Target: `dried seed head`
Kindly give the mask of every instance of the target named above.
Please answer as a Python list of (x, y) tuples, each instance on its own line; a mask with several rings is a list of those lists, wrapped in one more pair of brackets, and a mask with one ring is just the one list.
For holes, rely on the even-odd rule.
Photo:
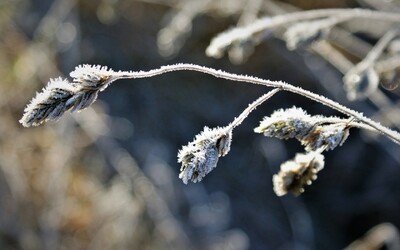
[(354, 68), (347, 73), (343, 76), (344, 87), (347, 93), (347, 98), (350, 100), (361, 100), (367, 97), (377, 89), (379, 82), (379, 77), (376, 71), (372, 67), (364, 68), (360, 63), (360, 66)]
[(318, 126), (306, 137), (301, 140), (302, 145), (304, 145), (306, 151), (327, 150), (332, 150), (338, 146), (341, 146), (349, 136), (349, 131), (350, 127), (345, 124), (329, 124), (331, 125)]
[(193, 182), (199, 182), (210, 172), (216, 167), (219, 157), (224, 156), (229, 153), (232, 135), (232, 130), (227, 131), (225, 128), (217, 128), (211, 129), (205, 126), (204, 129), (200, 134), (195, 137), (194, 141), (183, 147), (178, 153), (178, 162), (183, 164), (182, 165), (180, 170), (181, 172), (179, 176), (186, 185), (190, 179)]
[(90, 106), (97, 98), (99, 90), (89, 90), (91, 89), (84, 91), (80, 91), (75, 94), (74, 97), (69, 100), (69, 104), (70, 103), (72, 107), (71, 112), (73, 112), (77, 110), (81, 110), (86, 108)]
[(284, 139), (295, 138), (300, 139), (308, 135), (312, 131), (314, 127), (315, 119), (306, 113), (303, 109), (294, 107), (287, 109), (281, 109), (274, 112), (270, 117), (266, 117), (261, 121), (259, 126), (254, 129), (254, 132), (259, 133), (264, 133), (265, 136), (271, 137), (275, 137), (280, 139)]
[(24, 111), (24, 115), (19, 121), (22, 125), (26, 127), (33, 126), (37, 126), (48, 120), (57, 120), (61, 117), (63, 113), (71, 107), (68, 102), (73, 96), (76, 90), (76, 89), (68, 80), (64, 80), (61, 78), (57, 78), (55, 79), (51, 79), (47, 85), (42, 91), (43, 92), (37, 94), (27, 106)]
[(273, 184), (275, 193), (279, 196), (282, 196), (290, 192), (296, 196), (297, 196), (304, 192), (304, 185), (311, 185), (313, 181), (317, 179), (317, 174), (324, 166), (324, 156), (318, 152), (312, 151), (305, 154), (296, 154), (295, 159), (287, 161), (282, 164), (281, 165), (279, 173), (273, 176)]
[(289, 50), (293, 50), (310, 46), (313, 43), (322, 39), (326, 38), (327, 34), (329, 33), (329, 29), (325, 26), (326, 20), (318, 20), (316, 21), (312, 21), (302, 22), (295, 24), (287, 29), (283, 36), (286, 42), (287, 47)]
[(79, 65), (70, 74), (73, 78), (73, 82), (59, 78), (50, 81), (46, 87), (39, 93), (37, 95), (25, 109), (23, 117), (19, 120), (24, 127), (37, 126), (49, 120), (58, 120), (67, 110), (71, 109), (71, 112), (84, 109), (91, 105), (97, 98), (99, 92), (104, 90), (110, 83), (118, 78), (118, 74), (111, 70), (101, 66)]
[(259, 126), (253, 130), (257, 133), (264, 133), (265, 136), (274, 137), (281, 139), (285, 139), (294, 138), (301, 142), (305, 147), (305, 151), (327, 150), (331, 150), (338, 146), (342, 145), (349, 135), (350, 124), (341, 119), (333, 117), (324, 117), (319, 115), (313, 116), (308, 115), (302, 108), (293, 107), (288, 109), (275, 111), (270, 117), (264, 117)]
[(105, 66), (94, 65), (90, 65), (84, 64), (86, 65), (80, 65), (75, 68), (76, 69), (69, 74), (73, 79), (73, 83), (77, 85), (78, 87), (83, 88), (95, 88), (101, 91), (103, 90), (113, 81), (117, 79), (114, 77), (115, 73), (113, 70), (109, 69)]

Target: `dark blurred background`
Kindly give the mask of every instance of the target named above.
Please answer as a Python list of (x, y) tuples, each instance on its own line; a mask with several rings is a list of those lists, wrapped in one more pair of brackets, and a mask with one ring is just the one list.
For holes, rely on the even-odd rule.
[[(274, 249), (342, 249), (361, 237), (373, 227), (385, 223), (386, 236), (398, 237), (396, 228), (400, 227), (400, 147), (383, 136), (352, 130), (349, 138), (343, 146), (325, 153), (326, 163), (317, 180), (299, 197), (291, 196), (277, 197), (272, 190), (272, 175), (279, 171), (280, 164), (303, 150), (297, 141), (284, 141), (264, 137), (252, 132), (262, 118), (279, 108), (302, 107), (312, 114), (341, 115), (321, 105), (290, 93), (279, 93), (256, 110), (234, 131), (231, 151), (201, 183), (184, 185), (178, 177), (180, 166), (177, 162), (177, 151), (205, 127), (225, 126), (253, 101), (269, 89), (244, 83), (231, 82), (194, 72), (177, 72), (146, 79), (118, 81), (101, 94), (93, 106), (79, 113), (64, 115), (59, 122), (25, 129), (18, 122), (25, 106), (50, 78), (67, 75), (78, 65), (84, 63), (106, 65), (116, 70), (147, 70), (174, 63), (187, 62), (272, 80), (283, 80), (334, 99), (391, 127), (399, 127), (400, 119), (398, 92), (380, 88), (381, 99), (348, 102), (342, 86), (342, 73), (311, 50), (287, 51), (284, 41), (271, 37), (254, 48), (254, 52), (238, 59), (233, 56), (215, 59), (205, 56), (205, 50), (213, 36), (235, 25), (249, 23), (258, 17), (299, 9), (364, 7), (399, 12), (399, 1), (347, 0), (262, 1), (212, 0), (201, 1), (167, 0), (53, 0), (1, 0), (0, 8), (0, 249)], [(379, 32), (357, 36), (371, 47), (379, 37)], [(355, 62), (362, 59), (350, 54), (349, 59)]]

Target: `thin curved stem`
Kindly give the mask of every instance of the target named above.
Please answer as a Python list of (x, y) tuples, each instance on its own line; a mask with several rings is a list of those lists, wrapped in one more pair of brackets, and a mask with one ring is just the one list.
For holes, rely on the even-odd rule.
[(127, 72), (116, 72), (112, 74), (118, 79), (135, 78), (144, 78), (151, 77), (175, 71), (195, 71), (211, 75), (215, 77), (235, 81), (244, 82), (276, 88), (298, 94), (322, 104), (353, 118), (373, 128), (398, 144), (400, 144), (400, 134), (396, 131), (390, 129), (364, 116), (363, 114), (346, 107), (330, 99), (293, 85), (280, 81), (275, 81), (267, 80), (250, 76), (239, 75), (218, 70), (202, 66), (191, 64), (177, 64), (173, 65), (161, 66), (160, 68), (147, 71)]
[(391, 41), (398, 35), (399, 31), (400, 30), (396, 28), (388, 31), (381, 37), (377, 43), (367, 55), (364, 59), (363, 62), (364, 62), (368, 65), (370, 65), (374, 64), (379, 57), (390, 42)]
[(346, 124), (348, 128), (349, 127), (363, 129), (371, 131), (375, 131), (375, 129), (370, 126), (363, 123), (351, 121), (353, 120), (353, 118), (343, 119), (344, 118), (330, 117), (320, 117), (318, 121), (317, 125), (324, 124), (340, 124), (338, 123)]
[[(365, 70), (368, 68), (373, 67), (375, 63), (384, 50), (390, 42), (391, 41), (396, 37), (399, 31), (397, 28), (395, 29), (390, 30), (383, 35), (376, 44), (369, 52), (365, 57), (364, 59), (354, 66), (354, 69), (358, 69), (358, 71)], [(351, 72), (350, 69), (349, 72)]]
[(221, 57), (225, 49), (235, 42), (245, 40), (260, 32), (290, 23), (295, 22), (314, 19), (330, 17), (335, 15), (346, 16), (350, 18), (367, 18), (371, 20), (382, 20), (392, 22), (400, 22), (400, 15), (396, 13), (392, 13), (365, 9), (317, 9), (319, 10), (314, 10), (295, 12), (280, 15), (272, 17), (268, 17), (262, 18), (246, 26), (233, 28), (220, 34), (213, 38), (210, 44), (206, 50), (206, 55), (214, 57)]
[(264, 102), (270, 98), (280, 90), (279, 88), (276, 88), (272, 90), (260, 97), (249, 105), (241, 114), (230, 123), (227, 127), (228, 130), (232, 130), (243, 122), (243, 121), (252, 111), (256, 109), (256, 107), (260, 105)]

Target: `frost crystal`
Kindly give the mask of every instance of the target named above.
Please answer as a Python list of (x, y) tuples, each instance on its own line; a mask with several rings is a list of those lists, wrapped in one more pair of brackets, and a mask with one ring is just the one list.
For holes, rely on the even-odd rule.
[(210, 172), (216, 167), (219, 157), (224, 156), (229, 153), (232, 135), (232, 130), (227, 131), (225, 128), (217, 128), (211, 129), (205, 126), (204, 129), (200, 134), (195, 137), (194, 141), (183, 147), (178, 153), (178, 162), (183, 164), (182, 165), (180, 170), (181, 172), (179, 176), (186, 185), (190, 179), (193, 182), (199, 182)]
[(281, 165), (279, 173), (274, 175), (273, 178), (274, 191), (278, 196), (282, 196), (290, 192), (297, 196), (304, 192), (304, 185), (311, 185), (313, 181), (317, 179), (317, 172), (323, 169), (324, 165), (324, 156), (318, 152), (312, 151), (305, 154), (296, 154), (295, 159), (287, 161), (282, 164)]

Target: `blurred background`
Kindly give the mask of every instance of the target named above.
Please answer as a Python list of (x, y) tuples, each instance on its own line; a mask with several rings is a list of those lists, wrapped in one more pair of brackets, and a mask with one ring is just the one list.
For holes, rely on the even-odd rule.
[[(280, 39), (269, 37), (257, 46), (217, 59), (206, 57), (205, 50), (213, 36), (233, 26), (250, 23), (258, 17), (301, 9), (361, 7), (400, 12), (400, 1), (360, 0), (288, 0), (284, 1), (190, 0), (1, 0), (0, 8), (0, 249), (324, 249), (343, 249), (359, 238), (361, 243), (370, 242), (369, 247), (352, 249), (379, 249), (382, 241), (388, 242), (382, 249), (396, 249), (400, 219), (400, 147), (383, 136), (352, 130), (349, 138), (343, 146), (325, 153), (326, 163), (317, 180), (299, 197), (288, 196), (277, 197), (272, 190), (272, 175), (278, 172), (280, 164), (303, 150), (296, 140), (283, 141), (264, 137), (252, 132), (262, 118), (277, 109), (300, 106), (311, 114), (340, 115), (331, 109), (290, 93), (279, 93), (256, 110), (234, 131), (231, 151), (201, 183), (184, 185), (178, 177), (180, 166), (177, 162), (177, 151), (205, 127), (225, 126), (253, 101), (269, 89), (242, 83), (236, 83), (193, 72), (177, 72), (146, 79), (118, 81), (101, 94), (95, 104), (82, 112), (64, 115), (59, 122), (25, 129), (18, 122), (27, 103), (51, 78), (66, 76), (78, 65), (84, 63), (106, 65), (115, 70), (147, 70), (178, 62), (193, 63), (233, 72), (274, 80), (283, 80), (331, 98), (393, 128), (400, 127), (399, 94), (396, 84), (382, 85), (376, 95), (364, 101), (348, 102), (343, 88), (342, 73), (312, 49), (289, 51)], [(358, 25), (360, 32), (347, 47), (359, 49), (354, 53), (346, 52), (346, 45), (340, 49), (353, 63), (361, 60), (385, 30), (385, 25), (375, 21)], [(375, 233), (367, 241), (361, 238), (372, 228)]]

